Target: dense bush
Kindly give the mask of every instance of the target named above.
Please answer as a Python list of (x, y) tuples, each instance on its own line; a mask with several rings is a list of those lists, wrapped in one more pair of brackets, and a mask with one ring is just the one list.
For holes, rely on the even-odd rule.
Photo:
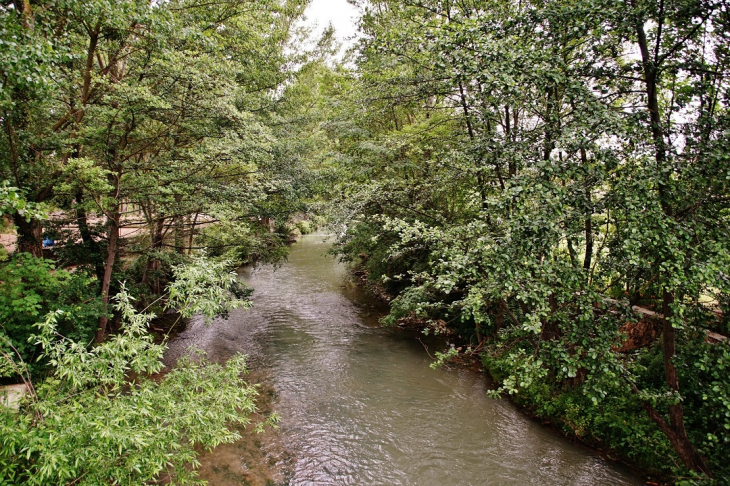
[(29, 337), (38, 330), (33, 326), (52, 310), (59, 310), (63, 312), (58, 321), (58, 332), (78, 342), (90, 342), (98, 326), (99, 318), (104, 312), (98, 292), (98, 281), (83, 270), (76, 272), (56, 270), (52, 261), (34, 257), (26, 253), (13, 255), (8, 261), (0, 263), (0, 333), (9, 339), (4, 350), (9, 351), (8, 346), (12, 345), (24, 360), (31, 365), (34, 371), (40, 371), (41, 367), (35, 361), (41, 355), (38, 346), (28, 341)]
[[(162, 481), (166, 484), (200, 484), (195, 471), (199, 451), (237, 440), (240, 436), (233, 426), (248, 424), (256, 408), (257, 387), (244, 382), (245, 359), (239, 355), (223, 365), (209, 363), (198, 353), (182, 359), (162, 377), (155, 375), (163, 371), (164, 344), (156, 344), (148, 329), (155, 314), (136, 312), (134, 299), (123, 285), (115, 298), (114, 310), (120, 317), (122, 326), (119, 332), (97, 345), (62, 335), (64, 323), (75, 316), (72, 311), (59, 308), (26, 319), (38, 322), (21, 332), (49, 367), (43, 377), (33, 376), (26, 360), (7, 349), (13, 344), (7, 336), (0, 334), (0, 377), (22, 382), (29, 388), (17, 411), (0, 406), (0, 484), (56, 485), (69, 483), (90, 485), (105, 484), (136, 485)], [(174, 279), (167, 289), (168, 307), (177, 309), (183, 316), (202, 315), (208, 320), (250, 303), (229, 263), (196, 258), (190, 264), (173, 267)], [(48, 262), (21, 255), (14, 263), (24, 262), (35, 277), (47, 282), (57, 278)], [(31, 305), (31, 314), (40, 309)], [(272, 416), (267, 423), (275, 423), (276, 417)], [(62, 274), (60, 280), (72, 277)]]

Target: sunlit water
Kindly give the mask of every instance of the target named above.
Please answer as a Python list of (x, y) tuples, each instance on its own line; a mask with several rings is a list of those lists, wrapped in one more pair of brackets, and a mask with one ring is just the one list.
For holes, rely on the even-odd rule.
[[(553, 431), (523, 416), (509, 402), (487, 398), (487, 381), (482, 373), (461, 369), (431, 370), (429, 355), (413, 333), (377, 327), (377, 307), (348, 282), (346, 268), (325, 254), (330, 244), (320, 236), (307, 236), (293, 246), (289, 261), (276, 270), (268, 266), (242, 272), (242, 279), (255, 289), (253, 309), (232, 314), (227, 321), (220, 320), (207, 327), (197, 320), (171, 344), (168, 359), (172, 360), (191, 344), (208, 352), (212, 359), (221, 360), (240, 352), (250, 355), (250, 364), (275, 392), (275, 407), (282, 417), (278, 439), (284, 443), (287, 453), (269, 456), (269, 466), (286, 470), (275, 482), (293, 485), (602, 485), (643, 484), (632, 472), (564, 439)], [(240, 447), (227, 446), (203, 457), (202, 473), (212, 484), (246, 484), (244, 477), (253, 483), (250, 460)]]

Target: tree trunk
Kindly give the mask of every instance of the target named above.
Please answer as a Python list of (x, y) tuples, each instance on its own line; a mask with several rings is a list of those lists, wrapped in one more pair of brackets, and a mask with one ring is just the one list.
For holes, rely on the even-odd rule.
[(594, 242), (593, 237), (592, 224), (592, 220), (590, 215), (586, 215), (585, 224), (585, 231), (586, 247), (585, 251), (583, 267), (586, 271), (590, 271), (592, 262), (593, 248)]
[(184, 237), (184, 221), (183, 216), (176, 216), (175, 218), (174, 241), (175, 251), (181, 254), (185, 254)]
[[(658, 181), (659, 202), (666, 217), (671, 218), (673, 214), (668, 188), (669, 172), (665, 171), (667, 162), (667, 149), (658, 100), (658, 79), (659, 67), (656, 58), (652, 59), (649, 48), (643, 20), (639, 19), (636, 24), (637, 37), (642, 58), (644, 79), (650, 122), (651, 133), (654, 145), (657, 168), (661, 175)], [(662, 430), (687, 468), (711, 476), (711, 472), (689, 438), (685, 427), (683, 407), (681, 401), (668, 407), (670, 420), (668, 424), (661, 415), (647, 403), (645, 407), (650, 417)], [(665, 288), (662, 295), (663, 311), (663, 357), (666, 383), (670, 390), (680, 397), (680, 389), (677, 371), (673, 362), (676, 352), (676, 332), (671, 322), (673, 314), (672, 307), (675, 298), (672, 292)]]
[(17, 242), (17, 251), (30, 253), (35, 257), (41, 258), (43, 256), (42, 235), (42, 229), (41, 222), (35, 219), (28, 222), (25, 217), (15, 213), (13, 216), (14, 223), (17, 228), (18, 239)]
[[(694, 471), (703, 473), (709, 477), (713, 477), (710, 470), (690, 440), (685, 427), (683, 407), (681, 401), (669, 406), (669, 424), (662, 415), (648, 403), (644, 403), (644, 407), (649, 417), (653, 420), (668, 439), (686, 467)], [(676, 355), (676, 332), (671, 323), (672, 310), (671, 305), (674, 301), (674, 295), (666, 289), (663, 293), (663, 336), (663, 359), (667, 386), (678, 395), (679, 391), (679, 384), (678, 375), (673, 360)]]
[(498, 309), (496, 317), (495, 334), (496, 335), (498, 334), (501, 329), (503, 325), (504, 315), (504, 311), (505, 305), (504, 301), (500, 300), (498, 305)]
[[(669, 425), (657, 414), (649, 413), (650, 417), (657, 423), (667, 436), (686, 467), (712, 477), (711, 472), (689, 438), (685, 427), (683, 407), (681, 401), (676, 404), (669, 406)], [(676, 355), (676, 332), (671, 322), (673, 313), (671, 305), (674, 301), (674, 295), (666, 289), (663, 293), (663, 359), (667, 386), (676, 394), (680, 392), (678, 374), (673, 362)], [(657, 421), (657, 415), (661, 420), (663, 424)]]
[(161, 217), (153, 221), (155, 222), (151, 226), (150, 236), (152, 253), (148, 257), (146, 268), (144, 273), (147, 281), (150, 281), (150, 274), (154, 279), (154, 284), (150, 283), (150, 288), (155, 294), (160, 294), (159, 267), (159, 260), (155, 254), (162, 250), (163, 241), (164, 219)]
[(650, 117), (650, 125), (655, 151), (655, 159), (661, 175), (658, 180), (659, 201), (664, 213), (668, 216), (672, 216), (672, 209), (669, 201), (668, 189), (669, 173), (663, 171), (667, 158), (667, 149), (658, 100), (658, 77), (659, 67), (651, 57), (649, 50), (646, 34), (644, 30), (643, 22), (639, 21), (637, 25), (637, 33), (643, 66), (645, 87), (647, 98), (647, 107)]
[(192, 250), (194, 241), (195, 231), (196, 226), (198, 217), (198, 213), (196, 213), (192, 221), (188, 243), (188, 244), (187, 254), (192, 254)]
[(94, 238), (91, 230), (88, 224), (88, 216), (86, 211), (81, 204), (83, 197), (83, 192), (79, 190), (76, 194), (76, 202), (77, 206), (76, 211), (77, 224), (83, 245), (89, 253), (90, 257), (90, 262), (94, 265), (97, 278), (99, 281), (103, 281), (104, 271), (104, 267), (98, 242)]
[(109, 291), (114, 264), (116, 260), (119, 235), (119, 224), (120, 216), (118, 210), (109, 218), (108, 225), (108, 237), (109, 241), (107, 249), (107, 259), (102, 284), (102, 299), (104, 310), (104, 314), (100, 319), (99, 328), (96, 334), (96, 343), (102, 342), (107, 331)]
[[(590, 271), (591, 267), (594, 248), (594, 243), (592, 223), (593, 205), (591, 191), (588, 181), (586, 181), (585, 193), (585, 218), (584, 222), (585, 238), (585, 245), (586, 245), (584, 257), (583, 267), (586, 271)], [(581, 161), (584, 167), (588, 165), (586, 150), (583, 148), (580, 149)]]

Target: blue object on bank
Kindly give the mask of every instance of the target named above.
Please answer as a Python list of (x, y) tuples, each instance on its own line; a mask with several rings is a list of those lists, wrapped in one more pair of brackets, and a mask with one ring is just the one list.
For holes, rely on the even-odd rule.
[(55, 241), (49, 238), (45, 238), (43, 241), (43, 247), (51, 247), (55, 245)]

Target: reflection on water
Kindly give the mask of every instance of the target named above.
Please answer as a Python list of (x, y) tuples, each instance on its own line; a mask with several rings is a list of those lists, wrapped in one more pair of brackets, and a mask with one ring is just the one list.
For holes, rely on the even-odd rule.
[(253, 309), (232, 314), (230, 319), (207, 326), (196, 321), (171, 344), (167, 359), (172, 360), (192, 344), (208, 352), (211, 359), (222, 360), (240, 351), (250, 356), (250, 367), (258, 372), (271, 392), (283, 422), (275, 437), (256, 439), (267, 455), (258, 461), (267, 466), (257, 479), (247, 445), (225, 446), (204, 457), (202, 473), (214, 484), (278, 483), (296, 485), (598, 485), (642, 484), (631, 472), (571, 443), (520, 414), (509, 402), (487, 398), (485, 376), (474, 371), (453, 369), (431, 370), (429, 357), (411, 333), (377, 328), (378, 307), (347, 282), (345, 268), (324, 254), (330, 245), (320, 236), (307, 236), (293, 246), (289, 262), (277, 269), (266, 267), (242, 271), (242, 279), (255, 289)]

